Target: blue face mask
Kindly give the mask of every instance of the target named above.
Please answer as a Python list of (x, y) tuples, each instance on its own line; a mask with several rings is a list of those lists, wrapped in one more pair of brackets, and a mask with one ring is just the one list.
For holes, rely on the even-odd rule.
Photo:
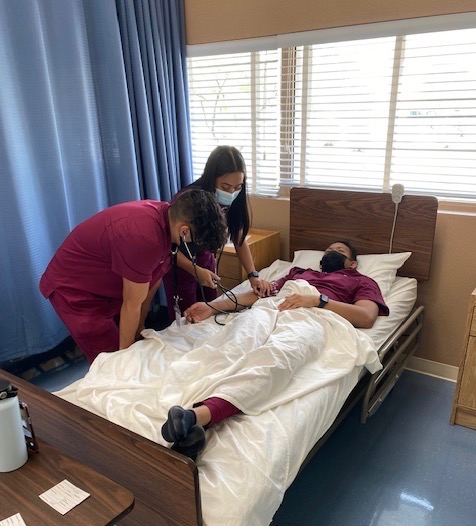
[(219, 204), (223, 206), (230, 206), (239, 194), (240, 190), (236, 191), (232, 193), (226, 192), (220, 189), (216, 188), (215, 192), (215, 196)]

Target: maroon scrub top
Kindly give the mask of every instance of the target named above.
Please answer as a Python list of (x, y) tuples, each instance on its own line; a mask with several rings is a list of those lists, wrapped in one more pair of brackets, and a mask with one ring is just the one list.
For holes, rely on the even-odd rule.
[(304, 269), (297, 267), (293, 267), (287, 275), (279, 279), (274, 282), (277, 290), (281, 290), (287, 280), (305, 279), (311, 285), (317, 288), (319, 292), (325, 294), (331, 299), (345, 303), (352, 304), (359, 300), (369, 300), (375, 302), (379, 308), (379, 316), (389, 316), (389, 310), (385, 303), (378, 285), (374, 280), (367, 276), (360, 274), (356, 269), (345, 269), (329, 273), (321, 272), (311, 269)]
[(169, 203), (150, 200), (143, 200), (119, 204), (108, 208), (94, 215), (74, 228), (54, 255), (40, 281), (40, 290), (47, 299), (56, 289), (66, 298), (71, 298), (70, 306), (79, 310), (99, 308), (101, 313), (106, 315), (119, 312), (122, 303), (123, 277), (135, 283), (149, 283), (151, 287), (171, 268), (171, 238), (168, 217)]

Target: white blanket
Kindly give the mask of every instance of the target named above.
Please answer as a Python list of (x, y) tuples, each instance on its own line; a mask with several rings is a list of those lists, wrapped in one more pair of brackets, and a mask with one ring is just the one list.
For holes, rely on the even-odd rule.
[(229, 401), (247, 415), (256, 415), (330, 384), (343, 377), (356, 367), (364, 365), (373, 373), (381, 367), (371, 340), (341, 317), (329, 311), (315, 308), (302, 308), (280, 312), (276, 306), (286, 294), (303, 293), (317, 294), (316, 289), (303, 280), (286, 283), (278, 296), (259, 300), (250, 310), (228, 316), (224, 327), (216, 324), (213, 318), (196, 325), (175, 326), (159, 333), (152, 330), (144, 331), (145, 340), (138, 342), (126, 350), (114, 353), (103, 353), (94, 362), (85, 378), (75, 384), (77, 400), (85, 407), (151, 439), (163, 443), (159, 431), (170, 407), (177, 404), (186, 407), (212, 396), (217, 396)]

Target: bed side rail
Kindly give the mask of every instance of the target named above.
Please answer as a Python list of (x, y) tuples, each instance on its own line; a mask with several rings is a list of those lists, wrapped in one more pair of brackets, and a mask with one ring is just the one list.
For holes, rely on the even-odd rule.
[(410, 315), (407, 319), (386, 341), (379, 352), (379, 356), (384, 369), (372, 374), (362, 401), (361, 414), (361, 423), (365, 423), (368, 417), (373, 415), (397, 382), (406, 366), (407, 362), (419, 347), (420, 339), (420, 333), (423, 326), (424, 306), (419, 306)]

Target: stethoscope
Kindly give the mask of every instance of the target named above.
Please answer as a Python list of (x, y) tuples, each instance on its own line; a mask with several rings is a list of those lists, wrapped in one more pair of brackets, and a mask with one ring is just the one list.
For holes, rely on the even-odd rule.
[[(185, 240), (183, 236), (181, 236), (181, 242), (184, 246), (187, 253), (188, 257), (192, 263), (197, 283), (199, 284), (202, 300), (205, 304), (216, 312), (214, 318), (216, 323), (220, 325), (225, 325), (225, 322), (218, 321), (218, 317), (224, 315), (227, 317), (231, 314), (240, 312), (239, 308), (249, 309), (250, 307), (239, 303), (233, 291), (221, 285), (219, 281), (213, 281), (217, 286), (228, 299), (232, 302), (234, 306), (232, 310), (224, 311), (212, 305), (206, 300), (203, 286), (200, 282), (198, 276), (196, 260), (196, 255), (192, 253), (188, 244)], [(175, 319), (178, 326), (182, 325), (183, 319), (179, 304), (180, 298), (178, 294), (178, 272), (177, 255), (180, 249), (179, 245), (176, 245), (171, 251), (173, 263), (173, 283), (174, 295), (173, 295)], [(219, 263), (224, 247), (221, 247), (219, 256), (215, 271), (217, 273)]]

